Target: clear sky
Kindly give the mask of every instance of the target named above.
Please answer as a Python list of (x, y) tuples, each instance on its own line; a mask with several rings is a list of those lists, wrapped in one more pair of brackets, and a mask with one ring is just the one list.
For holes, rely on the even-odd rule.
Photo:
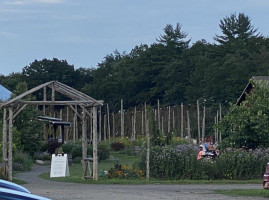
[(128, 53), (137, 45), (154, 43), (159, 36), (163, 33), (163, 28), (168, 24), (175, 26), (177, 22), (182, 24), (182, 30), (188, 34), (188, 38), (193, 43), (198, 40), (205, 39), (209, 42), (213, 43), (213, 38), (216, 34), (220, 34), (219, 23), (221, 19), (234, 13), (243, 12), (252, 19), (252, 24), (265, 36), (269, 36), (269, 27), (268, 23), (269, 17), (269, 0), (263, 0), (146, 0), (0, 0), (0, 74), (7, 75), (14, 72), (21, 72), (22, 68), (37, 60), (57, 58), (61, 60), (67, 60), (68, 63), (74, 65), (75, 69), (82, 67), (86, 68), (95, 67), (101, 62), (106, 55), (112, 53), (116, 49), (120, 52), (126, 51)]

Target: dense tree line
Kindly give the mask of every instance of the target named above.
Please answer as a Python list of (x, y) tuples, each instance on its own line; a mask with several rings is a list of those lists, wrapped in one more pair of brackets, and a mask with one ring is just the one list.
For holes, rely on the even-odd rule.
[(174, 27), (170, 24), (165, 27), (163, 32), (155, 43), (149, 45), (143, 44), (134, 47), (130, 53), (120, 53), (116, 51), (106, 56), (97, 68), (82, 68), (76, 69), (65, 60), (59, 60), (55, 58), (51, 60), (45, 59), (38, 61), (36, 60), (23, 68), (21, 73), (14, 73), (7, 76), (1, 75), (0, 83), (12, 91), (14, 91), (18, 83), (25, 82), (31, 88), (52, 80), (57, 80), (83, 92), (97, 99), (101, 99), (110, 104), (115, 111), (119, 109), (120, 99), (124, 99), (125, 106), (129, 107), (146, 102), (152, 105), (156, 104), (158, 99), (164, 104), (174, 105), (183, 102), (195, 103), (198, 98), (206, 104), (218, 103), (235, 102), (241, 93), (251, 76), (258, 75), (268, 75), (269, 57), (269, 39), (258, 32), (251, 23), (250, 18), (243, 13), (231, 15), (222, 19), (219, 24), (222, 34), (214, 37), (216, 43), (209, 43), (203, 39), (190, 45), (190, 40), (179, 23)]

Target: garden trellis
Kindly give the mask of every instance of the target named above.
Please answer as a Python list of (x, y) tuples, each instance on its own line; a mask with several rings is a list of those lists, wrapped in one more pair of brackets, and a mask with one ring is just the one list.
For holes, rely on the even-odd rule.
[[(1, 103), (0, 105), (3, 110), (3, 163), (5, 175), (8, 179), (8, 180), (12, 181), (12, 155), (13, 133), (13, 121), (18, 114), (27, 106), (43, 106), (43, 114), (47, 113), (46, 112), (46, 107), (51, 108), (54, 106), (63, 106), (71, 108), (73, 111), (73, 140), (77, 139), (78, 135), (78, 126), (77, 117), (81, 119), (82, 159), (87, 158), (87, 146), (88, 142), (87, 135), (87, 117), (90, 117), (92, 121), (92, 125), (93, 161), (93, 179), (98, 181), (98, 174), (97, 167), (98, 163), (97, 156), (97, 107), (101, 107), (104, 103), (102, 101), (98, 101), (91, 97), (68, 86), (59, 82), (55, 81), (51, 81), (31, 89), (16, 97), (6, 102)], [(43, 90), (43, 100), (39, 101), (33, 101), (25, 99), (28, 95), (34, 95), (38, 91)], [(56, 100), (55, 92), (57, 92), (69, 100), (64, 101), (60, 100)], [(51, 89), (51, 100), (47, 100), (47, 95), (48, 91), (47, 88)], [(85, 162), (83, 162), (82, 167), (83, 171), (85, 168)], [(67, 115), (69, 118), (69, 111), (67, 108)], [(60, 111), (60, 112), (62, 116), (62, 111)]]

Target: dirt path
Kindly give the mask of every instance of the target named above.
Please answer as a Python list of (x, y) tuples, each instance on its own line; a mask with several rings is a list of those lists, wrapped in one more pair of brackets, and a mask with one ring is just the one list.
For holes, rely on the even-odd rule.
[(158, 184), (150, 185), (115, 185), (85, 184), (67, 183), (44, 180), (38, 177), (38, 175), (44, 172), (49, 171), (49, 167), (34, 165), (31, 172), (20, 173), (15, 175), (15, 178), (23, 180), (27, 182), (24, 186), (32, 192), (32, 193), (56, 200), (107, 200), (105, 199), (114, 200), (112, 199), (121, 200), (138, 200), (136, 199), (145, 200), (174, 200), (178, 199), (187, 200), (207, 200), (211, 199), (218, 200), (224, 200), (228, 199), (230, 200), (239, 199), (239, 200), (264, 199), (265, 198), (241, 197), (230, 197), (214, 193), (213, 190), (218, 189), (259, 189), (263, 186), (254, 184), (234, 185), (162, 185)]

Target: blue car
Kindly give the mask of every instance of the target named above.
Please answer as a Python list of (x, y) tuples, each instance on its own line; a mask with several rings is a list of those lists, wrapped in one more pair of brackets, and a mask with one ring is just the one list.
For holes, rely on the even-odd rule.
[(33, 194), (32, 195), (30, 191), (23, 187), (19, 185), (8, 181), (2, 180), (0, 178), (0, 199), (3, 200), (50, 200), (50, 199), (39, 196)]

